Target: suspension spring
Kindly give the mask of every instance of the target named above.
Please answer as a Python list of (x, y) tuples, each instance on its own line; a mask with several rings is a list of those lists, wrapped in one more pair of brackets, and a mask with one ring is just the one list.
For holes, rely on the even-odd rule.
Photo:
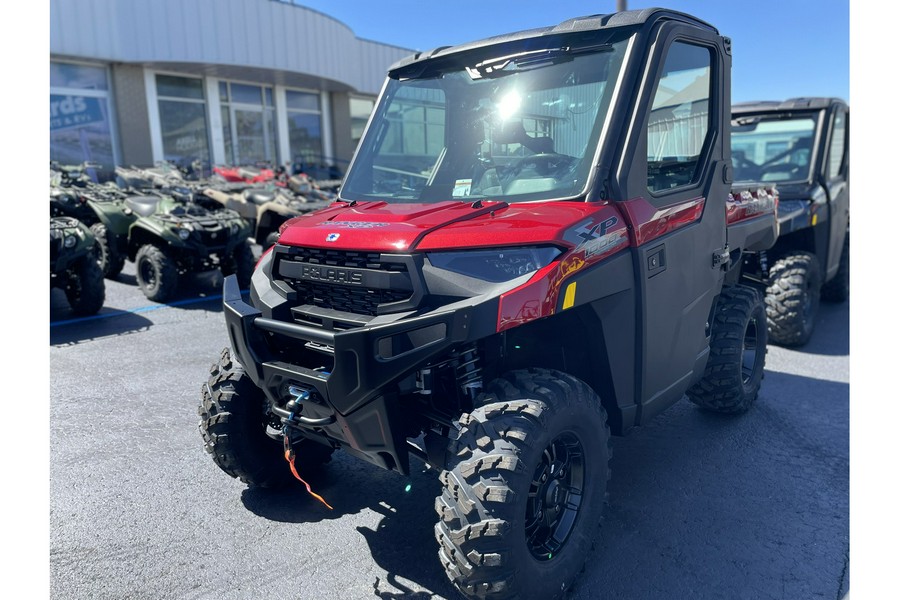
[(482, 371), (480, 360), (476, 347), (473, 345), (462, 351), (459, 355), (459, 361), (455, 369), (457, 384), (470, 401), (474, 402), (476, 398), (483, 388)]

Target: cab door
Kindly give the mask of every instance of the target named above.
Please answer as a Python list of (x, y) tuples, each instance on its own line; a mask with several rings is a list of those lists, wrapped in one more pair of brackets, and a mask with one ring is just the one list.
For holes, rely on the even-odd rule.
[(637, 395), (640, 405), (637, 423), (644, 421), (680, 399), (689, 386), (702, 376), (709, 350), (709, 318), (724, 277), (722, 268), (714, 264), (713, 256), (721, 256), (726, 246), (726, 202), (730, 187), (730, 156), (728, 119), (730, 115), (730, 61), (725, 40), (712, 31), (665, 22), (656, 29), (656, 38), (644, 66), (626, 146), (619, 160), (613, 191), (632, 234), (634, 267), (638, 293)]
[(839, 105), (834, 111), (831, 119), (828, 152), (823, 166), (825, 186), (828, 194), (830, 217), (829, 242), (827, 254), (827, 278), (833, 277), (838, 271), (845, 234), (848, 230), (849, 220), (849, 150), (848, 145), (849, 115), (845, 106)]

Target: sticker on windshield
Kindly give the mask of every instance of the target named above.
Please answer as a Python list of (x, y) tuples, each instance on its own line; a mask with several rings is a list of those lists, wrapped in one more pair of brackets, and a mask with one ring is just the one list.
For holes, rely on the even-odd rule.
[(455, 181), (454, 188), (451, 196), (455, 198), (469, 196), (471, 191), (472, 183), (472, 179), (459, 179)]

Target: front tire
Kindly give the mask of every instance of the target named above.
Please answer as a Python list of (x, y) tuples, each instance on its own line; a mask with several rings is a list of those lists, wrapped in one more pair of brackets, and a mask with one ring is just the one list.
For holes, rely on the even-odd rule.
[(460, 419), (461, 429), (450, 444), (448, 466), (440, 475), (444, 488), (435, 505), (440, 520), (434, 530), (440, 547), (439, 557), (452, 584), (467, 597), (480, 599), (531, 598), (562, 598), (584, 566), (599, 528), (609, 476), (610, 436), (606, 414), (597, 395), (582, 381), (558, 371), (532, 369), (512, 372), (492, 382), (481, 398), (481, 405)]
[(783, 257), (774, 263), (769, 272), (769, 284), (766, 291), (766, 310), (770, 341), (781, 346), (800, 346), (808, 342), (814, 328), (819, 305), (822, 281), (818, 259), (812, 253), (798, 252)]
[(765, 306), (759, 294), (755, 289), (742, 285), (724, 286), (717, 303), (711, 329), (710, 353), (702, 379), (687, 391), (687, 396), (691, 402), (709, 411), (728, 414), (736, 414), (746, 412), (757, 398), (763, 376), (767, 349), (767, 334)]
[(152, 244), (146, 244), (139, 249), (136, 256), (136, 276), (139, 287), (146, 297), (152, 301), (163, 302), (171, 298), (175, 295), (178, 282), (178, 271), (174, 263), (163, 250)]
[[(283, 453), (283, 446), (267, 434), (266, 400), (263, 393), (246, 374), (242, 366), (232, 359), (229, 349), (224, 348), (218, 361), (211, 366), (208, 382), (203, 385), (198, 413), (200, 417), (199, 427), (206, 450), (220, 469), (232, 477), (239, 479), (249, 486), (276, 488), (292, 484), (295, 480)], [(330, 460), (333, 449), (310, 440), (302, 440), (294, 446), (297, 458), (297, 467), (300, 472), (307, 472)]]
[(96, 314), (102, 307), (105, 300), (105, 287), (103, 273), (97, 259), (95, 252), (89, 252), (87, 255), (78, 260), (69, 274), (65, 292), (73, 313), (80, 316)]
[(238, 245), (233, 252), (222, 264), (220, 269), (225, 276), (233, 274), (237, 275), (238, 284), (241, 289), (245, 289), (249, 287), (256, 262), (250, 244), (245, 241)]

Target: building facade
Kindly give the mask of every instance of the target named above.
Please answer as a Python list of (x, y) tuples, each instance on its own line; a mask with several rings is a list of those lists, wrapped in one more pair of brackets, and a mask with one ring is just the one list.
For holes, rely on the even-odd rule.
[(99, 162), (101, 177), (110, 175), (115, 165), (147, 166), (163, 160), (186, 166), (198, 161), (203, 165), (295, 164), (337, 167), (341, 172), (351, 158), (389, 66), (414, 51), (358, 38), (346, 25), (322, 13), (286, 0), (50, 0), (50, 157), (63, 164)]

